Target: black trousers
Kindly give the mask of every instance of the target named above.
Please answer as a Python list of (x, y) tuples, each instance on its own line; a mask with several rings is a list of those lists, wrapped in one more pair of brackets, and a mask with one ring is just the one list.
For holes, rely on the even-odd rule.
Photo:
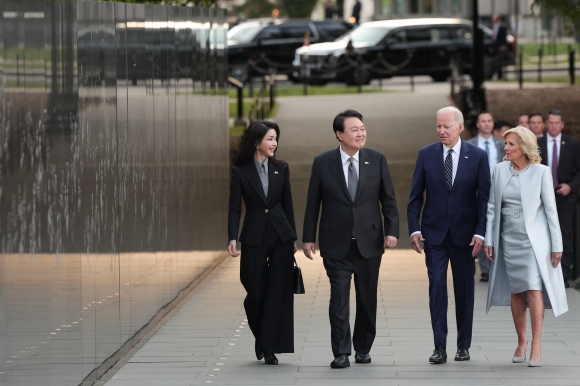
[(332, 350), (335, 357), (342, 354), (351, 355), (351, 333), (349, 319), (350, 312), (349, 305), (351, 281), (353, 273), (356, 293), (356, 315), (354, 333), (352, 337), (352, 343), (356, 352), (368, 354), (374, 341), (376, 334), (377, 290), (379, 272), (382, 256), (366, 259), (360, 253), (356, 243), (352, 243), (345, 259), (323, 259), (325, 268), (330, 281), (331, 289), (331, 295), (329, 309), (329, 316), (331, 327), (331, 340)]
[(563, 276), (565, 281), (571, 278), (571, 264), (573, 260), (573, 224), (574, 220), (575, 204), (577, 195), (573, 192), (566, 196), (562, 196), (556, 193), (556, 202), (563, 243), (563, 253), (561, 261)]
[(293, 266), (294, 258), (293, 241), (282, 243), (274, 228), (268, 222), (263, 239), (262, 246), (258, 248), (242, 244), (241, 250), (240, 279), (247, 293), (244, 304), (249, 326), (254, 336), (259, 342), (264, 352), (271, 353), (294, 353), (293, 295)]

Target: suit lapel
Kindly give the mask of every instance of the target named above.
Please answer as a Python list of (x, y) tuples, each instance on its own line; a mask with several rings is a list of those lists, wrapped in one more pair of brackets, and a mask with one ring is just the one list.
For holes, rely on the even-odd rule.
[(547, 145), (547, 134), (542, 137), (538, 139), (538, 141), (540, 148), (541, 156), (542, 158), (541, 163), (547, 166), (548, 166), (548, 161), (547, 156), (548, 158)]
[(558, 160), (558, 172), (560, 172), (561, 168), (560, 166), (564, 163), (566, 158), (564, 158), (568, 156), (568, 148), (566, 144), (566, 140), (563, 134), (560, 139), (561, 140), (560, 149), (560, 154)]
[[(244, 164), (241, 169), (252, 187), (263, 200), (267, 204), (268, 202), (264, 192), (260, 178), (254, 162), (253, 158)], [(269, 171), (270, 169), (270, 164), (269, 165)]]
[(343, 168), (342, 161), (340, 153), (340, 148), (337, 148), (330, 160), (330, 168), (343, 192), (348, 199), (348, 200), (352, 201), (350, 194), (348, 191), (344, 174), (344, 170)]
[(462, 175), (470, 161), (470, 154), (468, 146), (463, 140), (461, 146), (459, 157), (457, 170), (454, 181), (452, 189), (452, 192), (458, 184), (458, 180), (459, 182), (462, 176)]
[(283, 180), (282, 174), (282, 170), (279, 166), (274, 164), (268, 160), (269, 164), (268, 165), (268, 173), (269, 181), (268, 194), (267, 198), (269, 204), (273, 198), (277, 196), (281, 185), (281, 181)]
[(360, 196), (366, 182), (367, 177), (370, 165), (370, 163), (365, 164), (365, 162), (368, 162), (368, 154), (364, 148), (359, 151), (359, 179), (357, 187), (357, 191), (356, 193), (354, 202), (356, 202)]
[(435, 146), (435, 164), (437, 165), (437, 169), (439, 173), (441, 180), (446, 189), (447, 187), (447, 182), (445, 178), (444, 168), (443, 153), (443, 144), (440, 143)]

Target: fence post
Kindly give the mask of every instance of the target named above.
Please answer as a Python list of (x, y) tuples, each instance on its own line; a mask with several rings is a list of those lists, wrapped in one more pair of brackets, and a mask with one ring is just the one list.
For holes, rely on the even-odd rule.
[(357, 79), (358, 89), (357, 91), (358, 93), (362, 93), (362, 59), (360, 55), (358, 55), (357, 60), (357, 71), (358, 75)]
[(19, 56), (17, 53), (16, 58), (16, 62), (17, 80), (17, 87), (20, 87), (20, 81), (19, 64)]
[(570, 84), (573, 85), (575, 84), (575, 51), (572, 45), (569, 45), (569, 66)]
[(237, 119), (241, 122), (243, 118), (243, 87), (237, 87), (237, 102), (238, 110)]
[(541, 75), (542, 69), (542, 63), (543, 51), (543, 47), (540, 47), (538, 51), (538, 83), (541, 83), (542, 81), (542, 73)]
[(523, 89), (523, 49), (520, 49), (519, 54), (519, 73), (518, 75), (519, 89)]

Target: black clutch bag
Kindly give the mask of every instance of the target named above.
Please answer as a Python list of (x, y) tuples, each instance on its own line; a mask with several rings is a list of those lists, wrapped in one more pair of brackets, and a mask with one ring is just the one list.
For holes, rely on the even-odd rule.
[(304, 294), (305, 290), (304, 286), (303, 279), (300, 267), (298, 266), (295, 257), (294, 259), (294, 263), (295, 261), (293, 280), (294, 290), (294, 294)]

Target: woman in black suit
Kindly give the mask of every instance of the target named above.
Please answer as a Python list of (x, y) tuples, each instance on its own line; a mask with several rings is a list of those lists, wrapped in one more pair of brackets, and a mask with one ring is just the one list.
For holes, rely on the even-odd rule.
[(276, 123), (265, 121), (256, 121), (249, 126), (242, 140), (240, 152), (232, 169), (230, 192), (228, 223), (229, 241), (228, 252), (235, 257), (240, 255), (236, 248), (242, 201), (244, 201), (246, 210), (241, 234), (239, 240), (242, 244), (240, 268), (240, 279), (247, 293), (244, 304), (249, 325), (256, 339), (255, 348), (257, 360), (264, 358), (266, 364), (278, 365), (278, 361), (274, 353), (294, 353), (293, 312), (293, 257), (296, 250), (296, 232), (289, 176), (289, 168), (287, 163), (275, 158), (280, 132)]

